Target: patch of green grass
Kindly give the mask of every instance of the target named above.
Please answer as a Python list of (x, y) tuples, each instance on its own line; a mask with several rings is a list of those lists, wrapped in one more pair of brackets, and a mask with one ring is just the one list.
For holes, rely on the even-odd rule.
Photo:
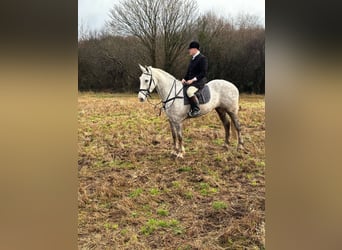
[(157, 188), (151, 188), (150, 190), (150, 194), (154, 196), (157, 195), (161, 194), (160, 193), (159, 189)]
[(179, 181), (173, 181), (172, 184), (174, 188), (180, 188), (181, 185)]
[(253, 186), (257, 186), (258, 184), (256, 180), (255, 179), (251, 181), (251, 185)]
[(257, 184), (257, 180), (255, 179), (255, 175), (251, 173), (248, 173), (246, 176), (248, 180), (249, 180), (251, 185), (254, 186), (258, 185)]
[(208, 183), (201, 182), (199, 186), (200, 186), (200, 193), (203, 195), (207, 195), (214, 194), (218, 192), (217, 188), (211, 187), (210, 186)]
[(123, 161), (113, 160), (113, 161), (109, 163), (109, 167), (114, 167), (126, 169), (133, 169), (136, 167), (133, 164), (127, 161)]
[(119, 225), (114, 223), (106, 223), (105, 222), (104, 227), (109, 230), (111, 229), (115, 230), (118, 229)]
[(208, 173), (213, 179), (218, 180), (219, 179), (219, 175), (217, 171), (215, 171), (208, 169)]
[(215, 161), (219, 162), (224, 160), (224, 156), (221, 154), (217, 154), (214, 159)]
[(259, 167), (265, 167), (266, 165), (264, 161), (260, 161), (256, 163), (256, 166)]
[(179, 235), (184, 233), (184, 229), (181, 227), (174, 227), (176, 228), (172, 228), (174, 229), (172, 230), (174, 234)]
[(160, 208), (162, 209), (157, 209), (157, 214), (161, 216), (168, 216), (169, 213), (168, 210), (164, 209)]
[(121, 235), (126, 235), (129, 231), (129, 230), (125, 228), (126, 229), (123, 229), (120, 231)]
[(202, 190), (206, 190), (210, 188), (210, 185), (207, 183), (203, 182), (198, 185), (200, 185), (200, 189)]
[(149, 219), (146, 223), (141, 229), (141, 232), (146, 235), (149, 235), (153, 233), (154, 231), (162, 229), (172, 229), (173, 233), (175, 234), (179, 234), (183, 233), (183, 228), (178, 224), (180, 224), (178, 220), (174, 219), (168, 220)]
[(191, 143), (192, 141), (192, 139), (190, 138), (185, 138), (182, 140), (186, 143)]
[(101, 203), (100, 202), (99, 207), (103, 208), (108, 209), (112, 208), (112, 203), (110, 202), (104, 202), (106, 203)]
[(190, 250), (193, 248), (189, 245), (185, 245), (185, 246), (178, 247), (177, 250)]
[(246, 177), (250, 180), (255, 177), (254, 176), (254, 175), (250, 173), (246, 174)]
[(141, 208), (146, 212), (147, 212), (151, 211), (151, 207), (149, 205), (145, 205)]
[(218, 210), (222, 210), (227, 208), (228, 207), (226, 203), (222, 201), (214, 201), (212, 204), (213, 209)]
[(99, 161), (95, 161), (92, 166), (92, 167), (97, 168), (101, 168), (108, 167), (109, 163), (108, 165), (108, 162), (104, 162), (101, 160), (97, 160)]
[(140, 188), (135, 189), (137, 190), (132, 191), (129, 195), (131, 198), (135, 198), (139, 196), (139, 195), (143, 193), (143, 190)]
[(193, 197), (193, 193), (190, 191), (189, 191), (185, 193), (185, 197), (188, 199), (192, 199)]
[(210, 124), (206, 127), (211, 128), (220, 129), (220, 126), (214, 124)]
[(216, 138), (218, 139), (214, 139), (213, 142), (214, 144), (218, 145), (222, 145), (224, 143), (224, 139), (220, 138)]
[(185, 166), (180, 168), (179, 167), (178, 172), (188, 172), (192, 170), (192, 168), (188, 166)]

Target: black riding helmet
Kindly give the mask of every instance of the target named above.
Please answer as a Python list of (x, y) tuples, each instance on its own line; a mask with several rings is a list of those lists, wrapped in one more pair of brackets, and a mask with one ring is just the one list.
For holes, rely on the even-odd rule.
[(194, 48), (199, 49), (200, 47), (199, 43), (195, 41), (192, 41), (189, 45), (188, 49)]

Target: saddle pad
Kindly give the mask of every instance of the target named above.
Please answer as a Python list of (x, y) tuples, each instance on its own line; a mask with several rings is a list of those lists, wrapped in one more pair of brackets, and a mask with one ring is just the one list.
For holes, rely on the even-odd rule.
[[(195, 93), (198, 99), (200, 104), (204, 104), (210, 101), (210, 90), (208, 86), (206, 84), (204, 87)], [(186, 93), (186, 89), (188, 88), (184, 88), (183, 90), (184, 100), (184, 105), (186, 105), (190, 104), (190, 101)]]

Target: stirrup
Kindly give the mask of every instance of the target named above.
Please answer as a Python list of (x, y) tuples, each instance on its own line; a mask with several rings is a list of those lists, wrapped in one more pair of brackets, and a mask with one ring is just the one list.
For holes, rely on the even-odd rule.
[(188, 116), (192, 118), (195, 117), (200, 116), (201, 113), (200, 110), (196, 110), (196, 111), (191, 110), (190, 112), (189, 110)]

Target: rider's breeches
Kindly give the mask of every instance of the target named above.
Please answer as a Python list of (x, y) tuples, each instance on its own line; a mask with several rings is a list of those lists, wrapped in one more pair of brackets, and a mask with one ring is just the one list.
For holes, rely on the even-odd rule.
[(194, 95), (198, 90), (199, 89), (193, 86), (191, 86), (189, 87), (188, 88), (186, 92), (188, 97), (191, 98), (193, 95), (194, 97)]

